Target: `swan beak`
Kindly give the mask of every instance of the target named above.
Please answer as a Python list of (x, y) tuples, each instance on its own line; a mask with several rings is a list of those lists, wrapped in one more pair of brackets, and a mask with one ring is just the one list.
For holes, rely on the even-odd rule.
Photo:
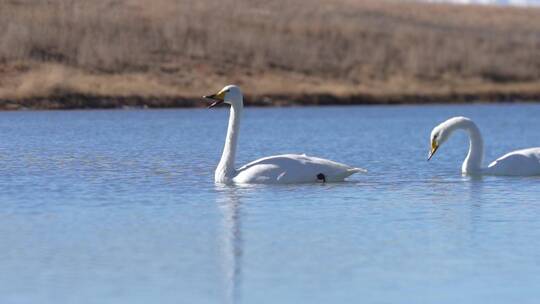
[(438, 149), (439, 147), (439, 146), (436, 142), (432, 142), (432, 146), (428, 157), (427, 161), (431, 161), (430, 160)]
[(207, 108), (212, 108), (224, 102), (225, 92), (221, 92), (217, 94), (214, 94), (203, 96), (203, 98), (214, 100), (214, 102)]

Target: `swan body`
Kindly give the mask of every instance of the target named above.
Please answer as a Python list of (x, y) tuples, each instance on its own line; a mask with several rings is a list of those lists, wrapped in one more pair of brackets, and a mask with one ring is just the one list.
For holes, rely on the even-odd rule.
[(457, 130), (463, 130), (467, 132), (469, 136), (469, 151), (462, 165), (462, 173), (470, 175), (489, 175), (512, 176), (533, 176), (540, 175), (540, 147), (518, 150), (508, 153), (489, 164), (487, 167), (482, 167), (484, 149), (483, 140), (479, 129), (473, 121), (465, 117), (453, 117), (440, 124), (433, 129), (431, 133), (431, 149), (428, 159), (429, 161), (442, 144)]
[(224, 103), (231, 104), (228, 128), (223, 153), (215, 172), (215, 183), (224, 183), (253, 184), (259, 183), (272, 184), (329, 182), (338, 182), (357, 172), (365, 172), (365, 169), (355, 168), (329, 160), (316, 157), (311, 157), (304, 154), (287, 154), (267, 157), (256, 160), (235, 170), (235, 159), (241, 114), (243, 109), (243, 97), (239, 87), (232, 85), (224, 87), (219, 93), (203, 97), (215, 100), (211, 107)]
[(236, 183), (311, 183), (324, 181), (320, 178), (318, 178), (319, 174), (323, 174), (325, 182), (338, 182), (357, 172), (364, 172), (365, 170), (358, 168), (353, 168), (343, 164), (321, 158), (295, 154), (284, 154), (262, 158), (243, 166), (236, 171), (236, 176), (232, 179)]
[(519, 150), (508, 153), (494, 161), (486, 168), (484, 170), (485, 174), (496, 175), (523, 176), (531, 176), (540, 175), (540, 147), (535, 148), (531, 148)]

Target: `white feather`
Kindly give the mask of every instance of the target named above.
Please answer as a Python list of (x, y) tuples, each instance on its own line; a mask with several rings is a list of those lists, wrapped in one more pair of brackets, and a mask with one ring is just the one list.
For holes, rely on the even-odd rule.
[(243, 184), (266, 183), (299, 183), (336, 182), (342, 181), (349, 176), (358, 172), (366, 172), (366, 170), (349, 166), (329, 160), (320, 158), (307, 156), (304, 154), (289, 154), (273, 156), (262, 158), (252, 162), (238, 169), (234, 169), (234, 165), (239, 129), (240, 119), (243, 107), (243, 97), (239, 88), (233, 85), (229, 85), (222, 89), (216, 96), (223, 96), (223, 102), (231, 105), (229, 123), (223, 153), (215, 172), (215, 183), (234, 183)]
[(490, 175), (513, 176), (533, 176), (540, 175), (540, 147), (518, 150), (508, 153), (494, 161), (487, 167), (482, 166), (484, 150), (483, 140), (480, 131), (474, 122), (468, 118), (464, 117), (453, 117), (440, 124), (434, 128), (431, 134), (431, 143), (435, 142), (437, 146), (441, 145), (457, 130), (464, 130), (468, 133), (470, 141), (468, 154), (463, 163), (462, 168), (462, 173), (473, 175)]
[(531, 176), (540, 175), (540, 147), (536, 148), (531, 148), (519, 150), (508, 153), (494, 161), (486, 168), (484, 170), (484, 174), (496, 175), (519, 176)]
[(367, 172), (363, 169), (355, 168), (333, 161), (316, 157), (311, 157), (304, 154), (300, 155), (296, 154), (286, 154), (274, 156), (266, 157), (252, 162), (236, 170), (236, 176), (232, 179), (236, 183), (308, 183), (323, 182), (317, 177), (320, 173), (324, 175), (326, 182), (338, 182), (343, 180), (353, 174), (359, 172)]

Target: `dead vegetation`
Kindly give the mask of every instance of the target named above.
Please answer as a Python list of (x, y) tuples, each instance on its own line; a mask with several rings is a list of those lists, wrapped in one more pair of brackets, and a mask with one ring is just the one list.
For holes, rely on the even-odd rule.
[(226, 83), (240, 83), (250, 95), (271, 94), (327, 94), (339, 96), (362, 94), (379, 95), (464, 93), (509, 90), (519, 94), (524, 86), (529, 93), (540, 90), (540, 9), (440, 5), (385, 1), (325, 0), (310, 1), (296, 0), (254, 1), (242, 0), (109, 0), (91, 1), (69, 0), (5, 0), (0, 5), (0, 100), (17, 100), (74, 94), (97, 96), (185, 97), (199, 96)]

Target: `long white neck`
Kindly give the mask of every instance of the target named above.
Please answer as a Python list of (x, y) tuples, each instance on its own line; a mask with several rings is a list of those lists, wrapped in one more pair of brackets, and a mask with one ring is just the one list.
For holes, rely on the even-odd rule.
[(484, 149), (483, 140), (480, 131), (474, 122), (468, 119), (464, 119), (459, 121), (455, 126), (454, 124), (454, 129), (462, 129), (468, 132), (469, 138), (469, 150), (467, 155), (462, 165), (462, 173), (467, 174), (477, 174), (482, 172), (482, 165), (483, 161)]
[(235, 159), (238, 136), (241, 116), (243, 108), (242, 102), (239, 103), (233, 103), (230, 108), (230, 112), (228, 128), (224, 147), (221, 159), (215, 171), (215, 183), (229, 183), (236, 174), (235, 165)]

